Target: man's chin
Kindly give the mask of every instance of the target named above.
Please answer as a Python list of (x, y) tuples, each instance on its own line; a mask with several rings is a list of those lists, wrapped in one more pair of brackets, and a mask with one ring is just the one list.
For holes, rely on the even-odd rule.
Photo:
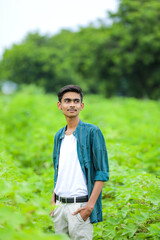
[(76, 118), (77, 116), (78, 115), (74, 116), (76, 115), (67, 116), (70, 118)]
[(67, 114), (66, 117), (71, 118), (75, 118), (79, 115), (75, 114)]

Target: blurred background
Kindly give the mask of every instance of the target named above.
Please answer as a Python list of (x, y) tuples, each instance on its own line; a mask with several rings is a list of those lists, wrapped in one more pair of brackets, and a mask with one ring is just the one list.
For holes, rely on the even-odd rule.
[(95, 1), (87, 0), (76, 1), (70, 0), (66, 1), (62, 0), (58, 1), (48, 0), (43, 1), (33, 0), (0, 0), (0, 14), (1, 18), (0, 25), (0, 84), (2, 92), (8, 94), (18, 88), (23, 84), (33, 84), (39, 86), (46, 92), (51, 93), (55, 93), (63, 86), (69, 84), (77, 84), (81, 86), (85, 93), (103, 94), (105, 97), (118, 96), (125, 96), (129, 97), (159, 99), (160, 93), (160, 21), (160, 4), (159, 0), (138, 0), (133, 1), (127, 0), (113, 0), (109, 1), (103, 0)]
[(57, 108), (57, 91), (66, 84), (79, 84), (84, 91), (85, 107), (80, 116), (82, 121), (97, 125), (102, 130), (107, 146), (110, 168), (110, 181), (103, 186), (103, 221), (94, 227), (94, 240), (100, 240), (151, 239), (156, 240), (160, 239), (160, 144), (160, 11), (160, 0), (100, 0), (96, 1), (90, 0), (77, 1), (73, 0), (0, 0), (0, 142), (0, 240), (68, 240), (65, 236), (55, 236), (53, 223), (50, 217), (51, 208), (50, 203), (54, 184), (53, 179), (54, 171), (52, 161), (53, 145), (54, 137), (57, 131), (66, 124), (64, 116)]

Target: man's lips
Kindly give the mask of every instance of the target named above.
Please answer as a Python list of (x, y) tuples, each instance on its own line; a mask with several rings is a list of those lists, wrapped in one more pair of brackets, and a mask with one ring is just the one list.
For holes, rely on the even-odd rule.
[(78, 111), (75, 109), (69, 109), (66, 111), (73, 112)]

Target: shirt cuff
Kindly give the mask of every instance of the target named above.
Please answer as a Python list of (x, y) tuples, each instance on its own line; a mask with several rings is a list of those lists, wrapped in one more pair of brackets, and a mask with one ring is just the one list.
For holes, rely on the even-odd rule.
[(98, 181), (108, 181), (109, 179), (109, 172), (99, 171), (97, 171), (96, 174), (95, 179), (93, 180)]

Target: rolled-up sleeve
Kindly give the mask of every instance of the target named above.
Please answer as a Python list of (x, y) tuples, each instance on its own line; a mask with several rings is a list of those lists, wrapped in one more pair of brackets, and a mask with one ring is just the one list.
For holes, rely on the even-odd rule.
[(99, 171), (98, 172), (97, 170), (96, 175), (94, 179), (96, 181), (108, 181), (109, 179), (109, 172)]
[(108, 159), (107, 150), (104, 138), (102, 133), (100, 129), (98, 127), (96, 130), (95, 128), (93, 132), (92, 133), (92, 146), (93, 158), (93, 162), (95, 170), (95, 174), (94, 181), (108, 181), (109, 179), (109, 168)]

